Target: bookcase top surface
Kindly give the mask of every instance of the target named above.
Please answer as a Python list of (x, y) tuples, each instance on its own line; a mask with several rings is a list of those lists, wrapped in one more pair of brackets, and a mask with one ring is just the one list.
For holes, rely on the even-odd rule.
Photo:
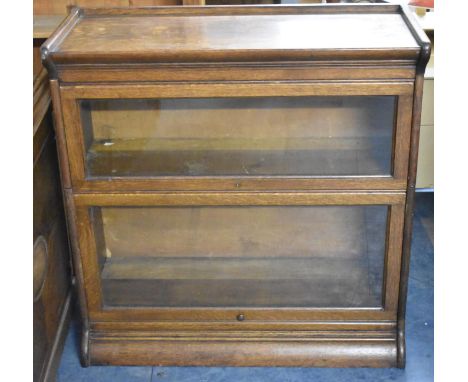
[(43, 50), (50, 60), (59, 63), (99, 63), (160, 62), (273, 61), (339, 59), (417, 59), (421, 48), (421, 42), (412, 20), (408, 20), (407, 16), (399, 6), (391, 5), (353, 6), (324, 6), (186, 7), (170, 7), (127, 9), (73, 9), (70, 15), (45, 44)]

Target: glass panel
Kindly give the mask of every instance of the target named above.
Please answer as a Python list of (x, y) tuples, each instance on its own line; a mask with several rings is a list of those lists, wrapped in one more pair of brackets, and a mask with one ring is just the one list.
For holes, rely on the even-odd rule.
[(123, 100), (92, 100), (80, 101), (86, 153), (86, 169), (88, 177), (216, 176), (256, 176), (263, 175), (306, 176), (391, 175), (395, 96), (354, 96), (350, 97), (281, 97)]
[(381, 307), (387, 219), (387, 206), (256, 206), (224, 207), (115, 207), (92, 208), (92, 215), (100, 265), (104, 306), (181, 307)]

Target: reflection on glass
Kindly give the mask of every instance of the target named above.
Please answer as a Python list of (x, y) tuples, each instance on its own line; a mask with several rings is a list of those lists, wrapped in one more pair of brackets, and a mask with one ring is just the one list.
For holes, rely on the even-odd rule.
[(91, 210), (101, 273), (104, 306), (184, 307), (381, 307), (387, 219), (387, 206), (245, 206), (241, 207), (96, 207)]
[(80, 101), (86, 153), (86, 169), (88, 177), (217, 176), (257, 176), (261, 175), (306, 176), (391, 175), (391, 166), (395, 101), (395, 97), (385, 96), (353, 96), (349, 97), (264, 97), (132, 100), (126, 99)]

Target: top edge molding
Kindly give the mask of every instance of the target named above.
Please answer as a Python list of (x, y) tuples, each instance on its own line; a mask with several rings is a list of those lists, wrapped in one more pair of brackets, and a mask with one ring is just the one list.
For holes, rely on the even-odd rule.
[[(179, 63), (260, 62), (271, 63), (289, 61), (318, 61), (331, 60), (347, 62), (353, 60), (408, 60), (416, 63), (422, 69), (430, 56), (430, 43), (427, 37), (407, 7), (395, 4), (300, 4), (298, 5), (253, 5), (211, 6), (119, 8), (72, 8), (69, 15), (41, 48), (41, 58), (51, 77), (57, 78), (57, 65), (98, 65)], [(366, 15), (380, 15), (385, 19), (386, 15), (399, 14), (403, 21), (398, 26), (402, 40), (408, 42), (408, 35), (413, 37), (413, 43), (398, 45), (397, 39), (394, 47), (385, 42), (382, 47), (376, 45), (374, 40), (367, 48), (362, 41), (355, 47), (349, 45), (351, 37), (343, 46), (329, 48), (320, 44), (310, 47), (308, 42), (320, 39), (313, 34), (303, 45), (296, 45), (297, 39), (291, 39), (291, 44), (286, 44), (277, 36), (279, 44), (258, 48), (259, 41), (264, 37), (257, 38), (254, 33), (251, 40), (247, 40), (245, 46), (234, 46), (233, 40), (227, 33), (223, 38), (227, 39), (226, 47), (209, 45), (208, 33), (215, 29), (208, 21), (200, 27), (200, 22), (190, 16), (289, 16), (342, 15), (351, 17), (343, 23), (343, 28), (349, 28), (352, 14), (362, 18)], [(113, 18), (125, 17), (125, 22), (130, 23), (133, 16), (147, 16), (146, 23), (149, 41), (159, 41), (146, 49), (141, 48), (146, 42), (137, 49), (126, 41), (126, 35), (112, 39), (112, 35), (121, 25), (111, 26)], [(154, 23), (155, 27), (164, 24), (165, 17), (187, 18), (180, 30), (185, 40), (191, 30), (202, 35), (193, 37), (184, 47), (174, 50), (159, 36), (150, 33), (153, 27), (151, 18), (159, 16), (162, 24)], [(100, 17), (110, 30), (109, 39), (99, 31), (84, 28), (91, 23), (99, 23)], [(177, 35), (178, 29), (171, 30), (171, 25), (166, 20), (166, 39)], [(95, 41), (94, 36), (98, 36), (102, 49), (90, 49), (90, 41)], [(82, 49), (72, 46), (71, 40), (82, 44)], [(140, 42), (144, 40), (145, 33), (140, 33)], [(313, 23), (303, 24), (307, 30)], [(130, 32), (134, 26), (125, 26)], [(248, 28), (255, 24), (250, 21)], [(230, 29), (235, 29), (233, 21)], [(193, 23), (194, 28), (188, 27)], [(300, 31), (295, 30), (297, 36)], [(273, 33), (275, 27), (273, 20)]]
[(106, 8), (79, 8), (85, 17), (116, 16), (126, 15), (131, 16), (142, 16), (153, 15), (162, 16), (166, 15), (170, 16), (211, 15), (215, 16), (228, 15), (269, 15), (282, 14), (286, 15), (317, 14), (363, 13), (399, 13), (401, 8), (400, 4), (387, 4), (383, 3), (373, 4), (304, 4), (284, 5), (280, 4), (272, 5), (228, 5), (218, 6), (214, 5), (200, 6), (166, 6), (144, 7), (136, 7), (128, 8), (124, 7)]

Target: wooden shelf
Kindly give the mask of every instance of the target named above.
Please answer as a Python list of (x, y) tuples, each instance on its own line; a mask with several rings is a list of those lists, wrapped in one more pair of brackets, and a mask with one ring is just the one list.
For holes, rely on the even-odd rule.
[(369, 276), (367, 255), (357, 259), (349, 260), (326, 258), (183, 258), (112, 258), (107, 260), (102, 271), (102, 285), (105, 305), (110, 306), (189, 307), (187, 306), (266, 307), (276, 306), (283, 307), (377, 307), (381, 305), (380, 285), (373, 285)]
[(270, 175), (313, 175), (317, 176), (372, 175), (390, 175), (391, 141), (388, 137), (371, 138), (299, 138), (253, 139), (125, 139), (94, 142), (87, 154), (88, 176), (95, 177), (114, 177), (173, 176)]

